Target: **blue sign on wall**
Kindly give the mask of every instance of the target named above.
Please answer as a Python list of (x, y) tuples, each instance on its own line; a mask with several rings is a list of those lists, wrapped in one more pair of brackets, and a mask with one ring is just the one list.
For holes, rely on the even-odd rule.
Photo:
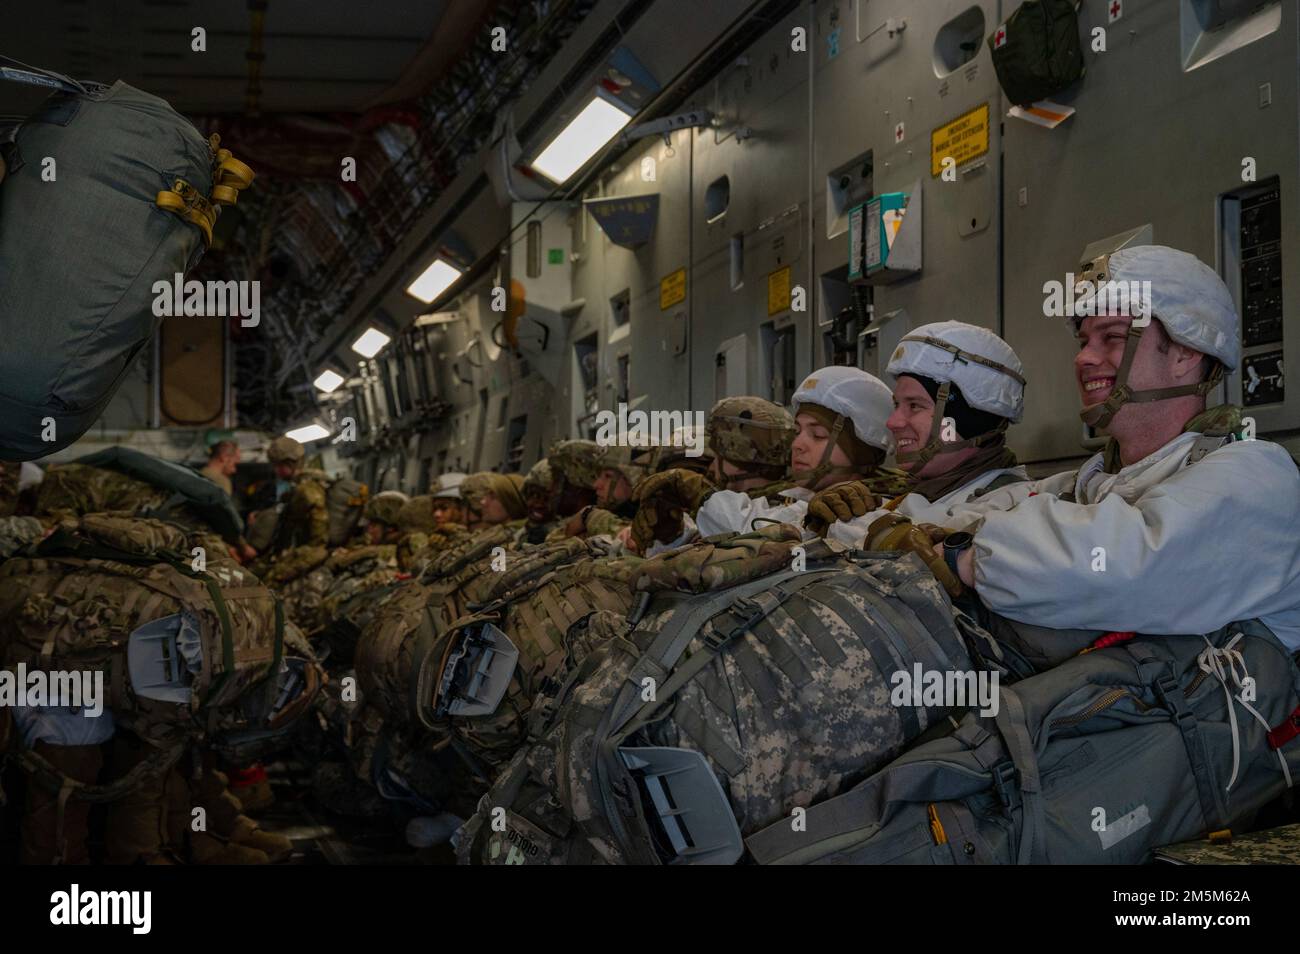
[(653, 234), (657, 218), (659, 194), (648, 195), (584, 200), (584, 204), (612, 242), (626, 248), (635, 249), (649, 241)]

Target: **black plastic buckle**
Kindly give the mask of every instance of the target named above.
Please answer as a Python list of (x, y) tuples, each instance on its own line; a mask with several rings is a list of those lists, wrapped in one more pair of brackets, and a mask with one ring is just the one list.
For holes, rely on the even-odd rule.
[(1016, 777), (1016, 769), (1013, 761), (1009, 760), (994, 766), (991, 770), (993, 788), (999, 799), (1005, 813), (1010, 814), (1012, 803), (1012, 795), (1010, 787)]
[(1161, 706), (1169, 710), (1174, 722), (1180, 725), (1194, 716), (1185, 699), (1181, 705), (1176, 701), (1177, 694), (1181, 694), (1181, 689), (1176, 676), (1171, 673), (1167, 672), (1155, 680), (1154, 688)]
[(752, 600), (743, 596), (732, 603), (727, 612), (734, 615), (750, 606), (756, 607), (751, 612), (724, 632), (719, 630), (716, 624), (703, 636), (703, 641), (708, 648), (716, 652), (721, 650), (725, 645), (747, 632), (763, 618), (767, 615), (767, 611)]

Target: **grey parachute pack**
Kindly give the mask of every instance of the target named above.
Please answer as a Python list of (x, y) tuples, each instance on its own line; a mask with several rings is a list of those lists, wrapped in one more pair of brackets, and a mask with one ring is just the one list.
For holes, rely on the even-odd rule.
[[(74, 528), (63, 526), (36, 545), (0, 564), (0, 662), (45, 670), (102, 671), (107, 705), (116, 723), (147, 742), (155, 753), (125, 777), (100, 786), (75, 785), (74, 797), (98, 801), (118, 799), (147, 775), (167, 770), (188, 743), (202, 738), (235, 751), (287, 728), (309, 705), (320, 680), (313, 661), (286, 657), (286, 625), (278, 600), (256, 578), (220, 553), (207, 553), (205, 570), (193, 568), (194, 536), (164, 522), (121, 515), (98, 514), (83, 517)], [(62, 785), (66, 780), (29, 750), (15, 755), (46, 784)]]
[(487, 863), (731, 863), (741, 857), (744, 836), (849, 787), (902, 751), (907, 743), (939, 724), (948, 711), (940, 706), (897, 707), (890, 703), (890, 674), (919, 664), (934, 671), (969, 670), (997, 647), (971, 621), (955, 610), (919, 560), (878, 554), (838, 555), (821, 542), (807, 545), (805, 566), (796, 566), (797, 531), (782, 527), (736, 537), (719, 537), (648, 560), (639, 587), (645, 590), (624, 631), (585, 656), (554, 694), (535, 702), (533, 741), (517, 752), (457, 838), (461, 861)]
[(1205, 636), (1143, 636), (1076, 655), (1052, 669), (1003, 688), (996, 718), (967, 714), (953, 734), (921, 744), (852, 790), (810, 808), (802, 834), (778, 823), (745, 840), (750, 856), (761, 863), (1132, 864), (1148, 862), (1157, 847), (1213, 835), (1223, 837), (1289, 788), (1299, 766), (1300, 670), (1273, 634), (1260, 623), (1247, 620)]
[[(219, 206), (236, 202), (239, 191), (251, 185), (254, 173), (162, 100), (119, 81), (108, 88), (5, 60), (4, 79), (18, 79), (55, 89), (39, 110), (0, 143), (7, 169), (0, 220), (0, 255), (8, 277), (0, 310), (0, 327), (5, 345), (0, 360), (0, 456), (10, 460), (30, 460), (60, 450), (78, 439), (96, 420), (163, 319), (154, 313), (154, 284), (194, 267), (209, 242)], [(46, 222), (86, 222), (95, 239), (78, 243), (78, 268), (68, 268), (66, 229), (39, 227)], [(58, 156), (58, 188), (44, 182), (44, 158)], [(44, 422), (50, 418), (56, 426), (52, 436)]]

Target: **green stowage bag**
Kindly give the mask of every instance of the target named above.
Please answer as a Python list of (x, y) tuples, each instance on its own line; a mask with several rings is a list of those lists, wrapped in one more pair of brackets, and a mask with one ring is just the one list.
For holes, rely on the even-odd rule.
[(161, 320), (153, 314), (154, 284), (194, 267), (204, 250), (201, 228), (155, 205), (156, 197), (181, 178), (204, 197), (212, 191), (213, 153), (206, 138), (164, 101), (118, 81), (110, 87), (66, 82), (2, 144), (7, 173), (0, 185), (0, 427), (0, 459), (28, 460), (48, 455), (74, 442), (95, 422), (119, 386), (134, 358), (155, 333)]
[(997, 27), (987, 40), (997, 77), (1005, 95), (1012, 104), (1025, 106), (1055, 94), (1079, 80), (1085, 73), (1076, 0), (1025, 0), (1008, 19)]

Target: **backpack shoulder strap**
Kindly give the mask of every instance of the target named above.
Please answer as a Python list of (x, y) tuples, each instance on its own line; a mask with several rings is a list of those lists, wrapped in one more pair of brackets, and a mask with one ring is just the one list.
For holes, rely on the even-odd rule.
[[(682, 613), (690, 616), (697, 625), (677, 627), (669, 640), (662, 633), (641, 659), (650, 658), (667, 677), (659, 682), (655, 697), (634, 710), (625, 708), (610, 725), (609, 737), (626, 738), (642, 727), (729, 644), (749, 631), (794, 594), (836, 570), (828, 568), (814, 571), (790, 570), (720, 593), (730, 598), (724, 602), (707, 601), (713, 611), (706, 614)], [(723, 614), (730, 614), (731, 620), (702, 635), (703, 647), (679, 663), (681, 655), (694, 637), (700, 634), (707, 621)], [(635, 688), (640, 692), (640, 679), (636, 679)]]

